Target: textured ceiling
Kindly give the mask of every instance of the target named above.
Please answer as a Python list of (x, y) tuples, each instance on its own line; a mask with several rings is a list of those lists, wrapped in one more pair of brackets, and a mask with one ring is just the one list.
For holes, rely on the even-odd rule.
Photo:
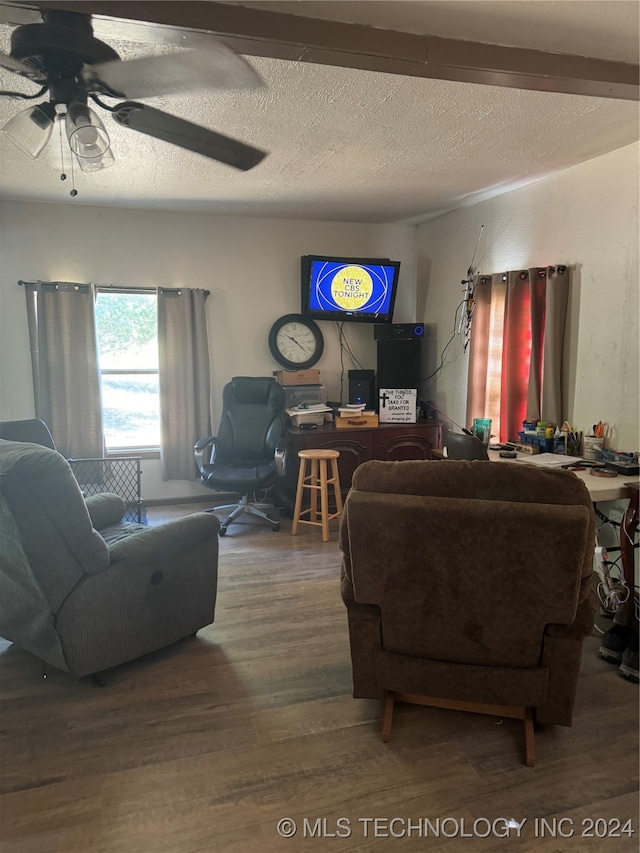
[[(146, 103), (251, 143), (271, 152), (261, 164), (246, 174), (118, 126), (103, 112), (116, 162), (110, 169), (88, 175), (74, 173), (79, 196), (71, 200), (69, 181), (60, 183), (60, 145), (56, 137), (37, 161), (30, 160), (0, 133), (0, 192), (5, 198), (220, 212), (249, 215), (366, 222), (414, 221), (525, 183), (628, 144), (639, 138), (638, 103), (418, 78), (256, 57), (249, 60), (265, 81), (266, 88), (248, 92), (203, 92), (191, 95), (144, 99)], [(565, 0), (561, 2), (494, 0), (430, 2), (347, 2), (302, 1), (240, 4), (414, 32), (634, 62), (638, 61), (638, 2)], [(171, 49), (139, 43), (111, 42), (124, 59)], [(34, 90), (34, 86), (0, 69), (0, 89)], [(0, 97), (0, 126), (27, 104)], [(8, 52), (11, 26), (0, 26), (0, 50)]]

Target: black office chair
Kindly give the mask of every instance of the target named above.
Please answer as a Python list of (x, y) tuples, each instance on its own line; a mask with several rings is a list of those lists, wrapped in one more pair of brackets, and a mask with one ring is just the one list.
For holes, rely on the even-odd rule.
[[(271, 377), (235, 377), (223, 388), (223, 412), (217, 436), (206, 437), (196, 443), (194, 450), (202, 484), (217, 491), (241, 494), (239, 503), (213, 507), (210, 511), (234, 509), (220, 525), (220, 536), (225, 535), (230, 524), (245, 513), (260, 517), (270, 522), (274, 531), (280, 529), (275, 507), (256, 502), (255, 494), (270, 489), (285, 473), (287, 440), (284, 418), (286, 399), (284, 389)], [(255, 498), (249, 502), (250, 494)]]
[(461, 433), (455, 433), (445, 429), (444, 443), (447, 453), (447, 458), (458, 460), (488, 460), (489, 456), (481, 440), (475, 436)]
[(51, 449), (56, 450), (55, 443), (47, 425), (42, 420), (33, 418), (21, 420), (0, 422), (0, 438), (12, 441), (37, 444)]

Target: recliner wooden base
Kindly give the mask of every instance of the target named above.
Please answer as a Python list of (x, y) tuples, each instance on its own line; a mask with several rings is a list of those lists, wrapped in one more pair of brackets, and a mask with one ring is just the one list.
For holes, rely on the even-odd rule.
[(382, 733), (383, 742), (390, 742), (395, 701), (399, 701), (433, 707), (437, 707), (487, 715), (520, 719), (524, 720), (525, 738), (525, 759), (527, 767), (533, 767), (535, 763), (535, 736), (533, 716), (533, 711), (532, 707), (487, 704), (465, 701), (445, 699), (414, 694), (386, 691)]

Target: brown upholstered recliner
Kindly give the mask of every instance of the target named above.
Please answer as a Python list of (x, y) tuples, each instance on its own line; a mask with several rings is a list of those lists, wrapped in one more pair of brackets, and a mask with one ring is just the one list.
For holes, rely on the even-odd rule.
[(595, 539), (594, 513), (587, 487), (570, 472), (512, 463), (450, 461), (445, 464), (419, 461), (392, 462), (370, 461), (356, 469), (341, 521), (342, 595), (348, 611), (354, 698), (386, 698), (383, 739), (389, 740), (395, 699), (525, 719), (527, 764), (534, 765), (533, 717), (539, 722), (570, 726), (584, 638), (593, 627), (594, 609), (592, 558)]

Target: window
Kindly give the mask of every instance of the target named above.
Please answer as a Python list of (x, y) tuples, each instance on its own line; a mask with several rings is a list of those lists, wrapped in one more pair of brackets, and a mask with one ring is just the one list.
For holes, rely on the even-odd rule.
[(95, 310), (101, 384), (104, 436), (108, 452), (136, 449), (160, 449), (160, 420), (157, 321), (157, 298), (155, 293), (143, 292), (115, 292), (105, 289), (98, 289)]

